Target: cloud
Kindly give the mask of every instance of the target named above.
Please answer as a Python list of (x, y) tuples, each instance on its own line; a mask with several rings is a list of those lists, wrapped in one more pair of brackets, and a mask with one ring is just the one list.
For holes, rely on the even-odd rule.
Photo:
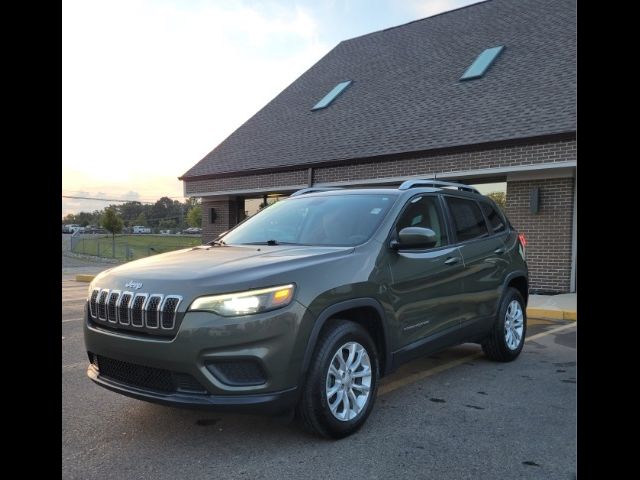
[(473, 3), (477, 3), (483, 0), (410, 0), (410, 6), (420, 18), (426, 17), (462, 7)]
[(123, 195), (123, 199), (124, 198), (134, 201), (132, 200), (139, 200), (140, 198), (140, 194), (137, 192), (133, 191), (129, 191)]
[(326, 53), (330, 47), (319, 40), (317, 24), (309, 9), (268, 2), (252, 5), (242, 2), (192, 2), (145, 0), (113, 0), (106, 2), (91, 0), (63, 0), (63, 96), (63, 189), (76, 190), (90, 185), (95, 192), (98, 184), (110, 186), (104, 190), (113, 196), (116, 186), (121, 193), (133, 191), (145, 194), (176, 196), (182, 195), (182, 185), (176, 178), (181, 175)]
[[(62, 170), (64, 191), (85, 190), (88, 197), (102, 191), (110, 198), (123, 198), (130, 193), (137, 193), (141, 201), (154, 201), (162, 196), (182, 197), (183, 187), (178, 178), (330, 50), (339, 40), (455, 8), (474, 2), (470, 0), (409, 0), (371, 4), (368, 0), (332, 0), (328, 3), (305, 0), (290, 3), (259, 0), (220, 1), (206, 0), (62, 0)], [(63, 199), (63, 209), (100, 209), (105, 203)]]
[[(146, 202), (154, 202), (163, 196), (167, 196), (183, 202), (183, 190), (182, 183), (174, 176), (139, 174), (132, 175), (129, 183), (141, 187), (135, 191), (129, 189), (127, 184), (115, 181), (107, 181), (100, 179), (96, 179), (84, 172), (76, 170), (68, 169), (65, 182), (68, 185), (91, 185), (92, 190), (75, 190), (70, 187), (63, 187), (62, 194), (66, 196), (128, 200)], [(115, 202), (69, 198), (62, 198), (62, 204), (63, 216), (69, 213), (77, 213), (81, 211), (90, 211), (99, 210)]]

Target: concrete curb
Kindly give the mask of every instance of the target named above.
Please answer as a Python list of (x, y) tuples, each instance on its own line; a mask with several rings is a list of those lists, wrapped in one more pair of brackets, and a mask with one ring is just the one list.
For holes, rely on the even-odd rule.
[(527, 315), (529, 318), (544, 319), (560, 320), (571, 321), (577, 321), (577, 312), (573, 310), (557, 310), (553, 309), (531, 308), (527, 308)]
[(96, 275), (80, 274), (79, 274), (75, 276), (75, 281), (82, 282), (90, 282), (94, 279)]

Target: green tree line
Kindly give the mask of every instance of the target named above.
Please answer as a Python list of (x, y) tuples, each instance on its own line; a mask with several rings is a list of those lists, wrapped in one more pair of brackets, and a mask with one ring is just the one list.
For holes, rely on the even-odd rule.
[(188, 226), (195, 227), (201, 227), (201, 208), (198, 199), (187, 199), (184, 203), (167, 197), (162, 197), (153, 204), (144, 204), (136, 201), (132, 201), (120, 204), (112, 204), (101, 210), (90, 212), (83, 211), (76, 214), (68, 214), (62, 220), (62, 224), (77, 224), (84, 227), (89, 225), (100, 226), (103, 218), (108, 211), (113, 211), (116, 217), (121, 220), (124, 228), (128, 228), (137, 225), (148, 227), (156, 230), (173, 229), (182, 230)]

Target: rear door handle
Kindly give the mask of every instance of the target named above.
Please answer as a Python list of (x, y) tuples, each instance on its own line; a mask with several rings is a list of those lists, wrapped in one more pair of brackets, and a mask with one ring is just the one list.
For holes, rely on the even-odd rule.
[(460, 261), (460, 257), (449, 257), (444, 263), (447, 265), (452, 265), (456, 264)]
[(505, 249), (504, 247), (500, 247), (494, 250), (495, 255), (496, 254), (501, 254), (505, 253)]

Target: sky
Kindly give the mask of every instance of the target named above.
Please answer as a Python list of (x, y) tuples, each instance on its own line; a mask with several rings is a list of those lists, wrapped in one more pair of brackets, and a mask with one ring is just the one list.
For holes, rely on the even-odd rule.
[(183, 201), (183, 187), (178, 178), (339, 43), (343, 40), (398, 25), (477, 2), (473, 0), (302, 0), (295, 1), (219, 0), (62, 0), (62, 214), (99, 210), (110, 202), (63, 198), (67, 196), (135, 200), (153, 202), (164, 195)]

